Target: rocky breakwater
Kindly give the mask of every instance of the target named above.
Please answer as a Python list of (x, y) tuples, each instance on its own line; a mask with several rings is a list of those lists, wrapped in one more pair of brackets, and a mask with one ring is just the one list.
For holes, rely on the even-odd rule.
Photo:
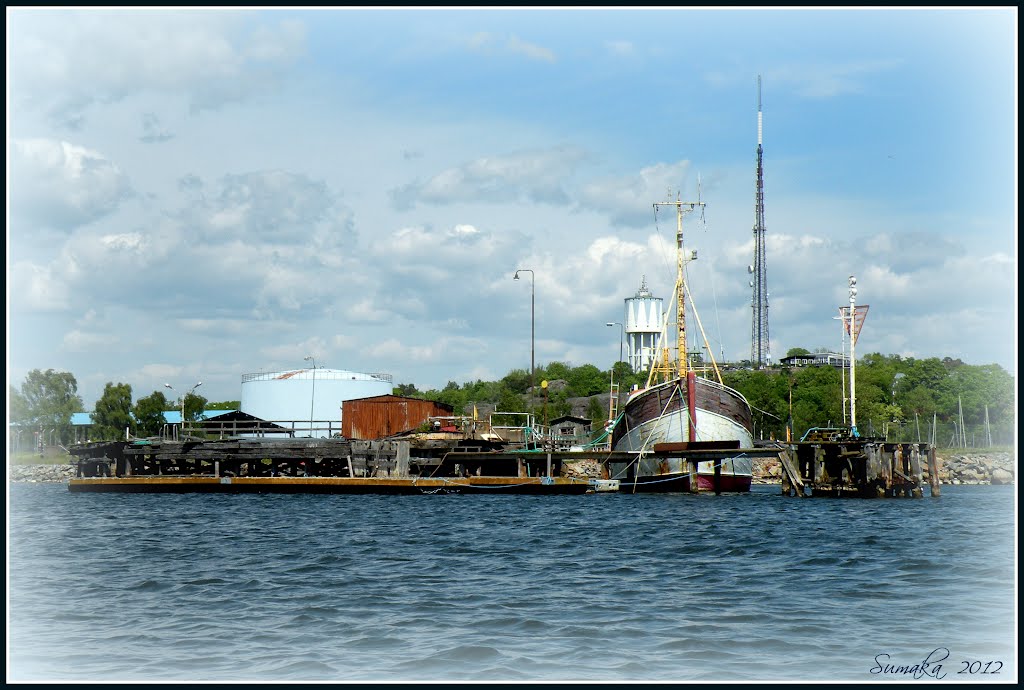
[(756, 458), (753, 463), (752, 474), (752, 483), (757, 484), (773, 484), (780, 483), (783, 472), (781, 464), (779, 460), (775, 458)]
[(1015, 484), (1015, 457), (1013, 453), (1005, 452), (959, 451), (951, 453), (944, 453), (940, 451), (938, 473), (940, 484), (977, 484), (1010, 485)]
[(34, 483), (47, 482), (65, 482), (74, 477), (77, 469), (69, 464), (20, 464), (9, 466), (9, 481)]

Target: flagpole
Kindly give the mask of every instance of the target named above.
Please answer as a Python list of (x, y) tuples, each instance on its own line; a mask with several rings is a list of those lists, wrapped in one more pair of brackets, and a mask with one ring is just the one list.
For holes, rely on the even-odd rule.
[(850, 316), (851, 349), (850, 354), (850, 418), (851, 432), (854, 437), (859, 436), (856, 426), (855, 399), (855, 346), (857, 335), (855, 328), (855, 304), (857, 292), (856, 283), (856, 278), (850, 274), (848, 282), (849, 286)]

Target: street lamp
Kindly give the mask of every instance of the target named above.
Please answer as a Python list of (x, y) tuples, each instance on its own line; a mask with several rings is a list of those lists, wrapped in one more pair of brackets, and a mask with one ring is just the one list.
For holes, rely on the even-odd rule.
[(620, 322), (609, 322), (605, 325), (609, 327), (616, 325), (620, 325), (620, 350), (619, 361), (622, 362), (622, 356), (624, 333), (624, 325)]
[(519, 280), (519, 272), (531, 272), (531, 359), (530, 382), (531, 408), (532, 408), (533, 383), (534, 379), (534, 349), (535, 327), (534, 311), (535, 301), (535, 278), (534, 271), (530, 269), (518, 269), (514, 275), (514, 280)]
[[(202, 384), (201, 380), (193, 386), (188, 393), (182, 396), (181, 401), (181, 423), (182, 435), (184, 435), (185, 413), (185, 400), (187, 396), (192, 394)], [(175, 390), (169, 383), (165, 383), (165, 387), (171, 390)]]
[(315, 358), (311, 355), (304, 357), (304, 361), (312, 361), (312, 383), (311, 400), (310, 423), (310, 438), (313, 438), (314, 401), (315, 399), (315, 369), (316, 371)]

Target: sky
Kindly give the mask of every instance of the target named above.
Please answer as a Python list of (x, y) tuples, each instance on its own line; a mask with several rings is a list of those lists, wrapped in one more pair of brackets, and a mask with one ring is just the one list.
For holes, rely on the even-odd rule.
[(795, 348), (841, 350), (839, 307), (849, 304), (847, 276), (858, 278), (858, 305), (870, 306), (855, 352), (997, 364), (1017, 374), (1017, 8), (976, 9), (273, 9), (7, 9), (7, 362), (9, 383), (17, 388), (31, 369), (70, 371), (89, 411), (108, 383), (129, 383), (137, 400), (170, 383), (179, 392), (195, 385), (209, 401), (239, 400), (243, 374), (311, 366), (389, 375), (422, 390), (503, 377), (512, 370), (554, 362), (610, 368), (619, 356), (624, 303), (642, 284), (668, 303), (675, 279), (675, 214), (653, 205), (673, 199), (705, 202), (704, 213), (684, 216), (685, 245), (699, 254), (686, 273), (711, 354), (729, 361), (750, 358), (752, 308), (747, 266), (753, 262), (758, 89), (761, 76), (769, 331), (773, 360)]

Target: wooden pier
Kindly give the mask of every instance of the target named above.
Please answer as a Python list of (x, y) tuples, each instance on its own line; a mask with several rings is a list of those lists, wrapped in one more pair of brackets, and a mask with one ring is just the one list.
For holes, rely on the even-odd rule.
[[(489, 493), (576, 494), (598, 491), (636, 492), (639, 486), (609, 478), (609, 463), (630, 463), (638, 454), (603, 450), (575, 451), (539, 448), (498, 448), (476, 440), (442, 442), (409, 440), (283, 439), (260, 438), (199, 441), (144, 440), (82, 444), (69, 449), (77, 464), (76, 477), (69, 481), (70, 492), (162, 492), (403, 493)], [(713, 461), (715, 469), (711, 490), (721, 494), (721, 461), (742, 455), (778, 459), (782, 469), (781, 492), (788, 496), (923, 497), (926, 468), (932, 497), (939, 495), (937, 462), (934, 447), (919, 443), (890, 443), (831, 434), (816, 434), (797, 443), (775, 443), (755, 448), (710, 448), (700, 444), (656, 444), (651, 455), (682, 459), (684, 470), (680, 486), (698, 493), (697, 463)], [(597, 476), (580, 477), (567, 470), (567, 464), (583, 460), (600, 467)]]
[(76, 492), (183, 492), (386, 493), (484, 493), (581, 494), (594, 489), (586, 479), (564, 477), (538, 465), (535, 453), (532, 460), (519, 455), (482, 450), (482, 444), (415, 444), (407, 440), (364, 441), (337, 439), (236, 439), (184, 442), (153, 440), (83, 444), (69, 449), (77, 464), (76, 477), (69, 481), (69, 490)]
[(782, 467), (782, 493), (791, 496), (851, 496), (867, 498), (904, 497), (922, 498), (926, 483), (924, 475), (927, 469), (927, 483), (932, 497), (939, 497), (938, 464), (935, 448), (925, 443), (888, 442), (846, 437), (840, 434), (822, 434), (815, 438), (789, 445), (780, 455)]

